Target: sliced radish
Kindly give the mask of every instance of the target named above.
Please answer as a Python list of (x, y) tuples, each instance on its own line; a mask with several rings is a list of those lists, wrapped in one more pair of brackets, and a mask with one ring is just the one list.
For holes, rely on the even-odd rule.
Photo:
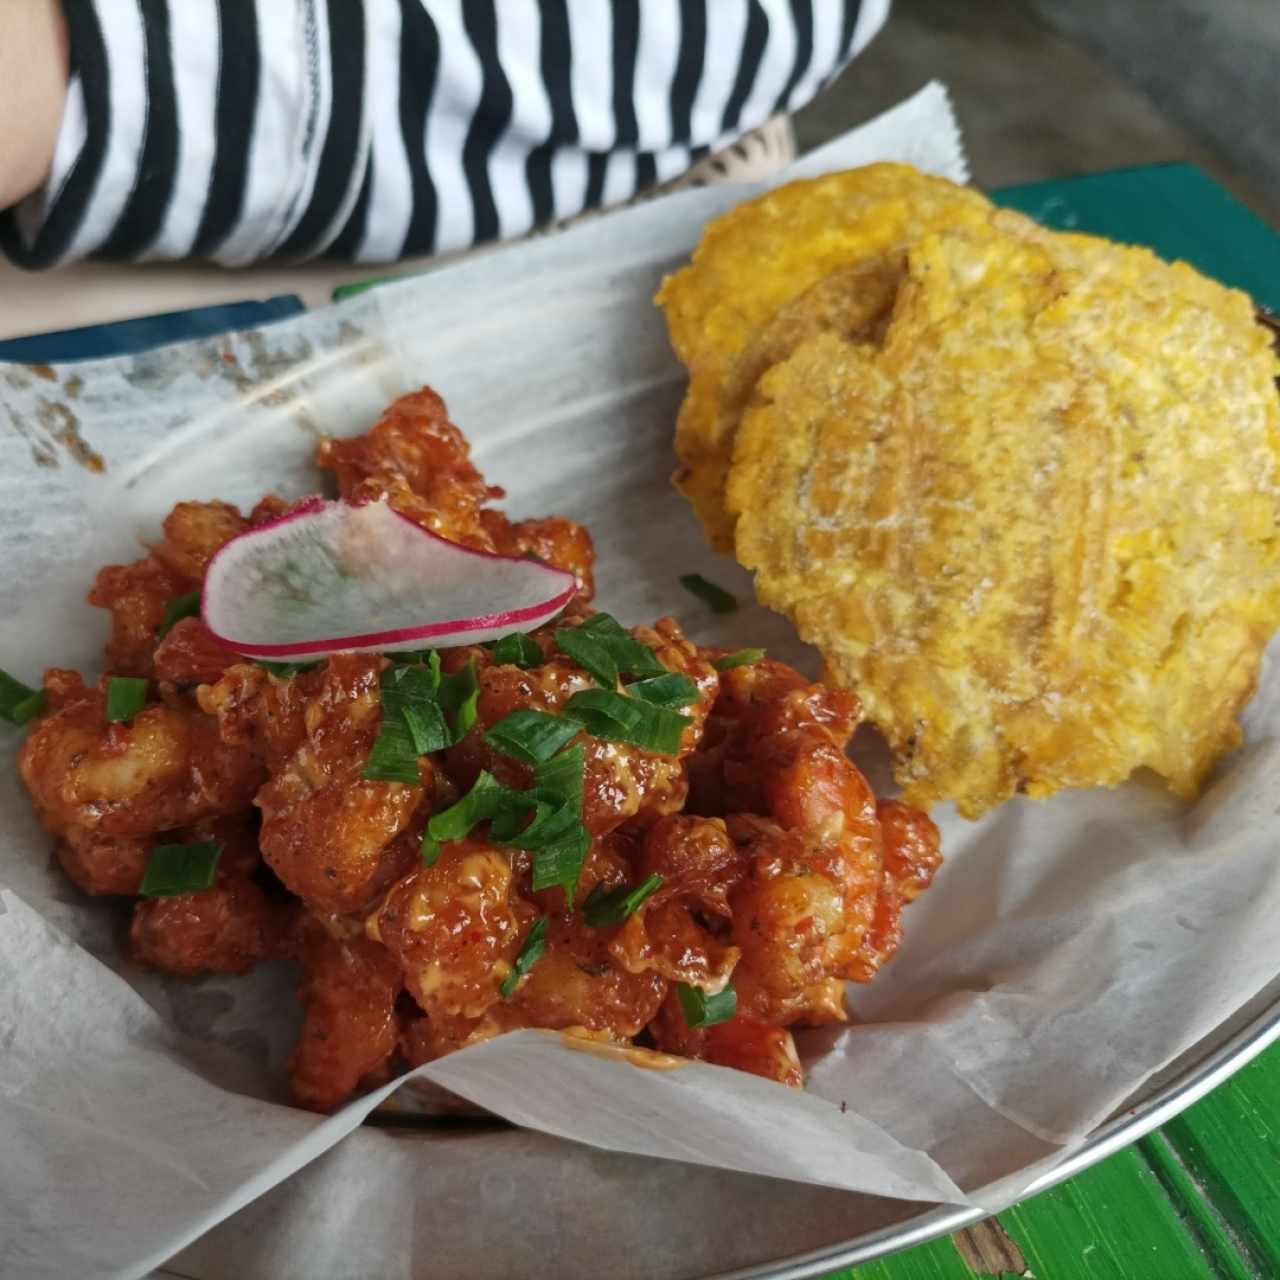
[(577, 589), (573, 574), (532, 559), (496, 555), (461, 546), (423, 529), (382, 502), (358, 506), (316, 498), (284, 516), (235, 537), (216, 553), (208, 568), (203, 589), (202, 617), (217, 641), (231, 651), (251, 657), (319, 657), (335, 651), (392, 651), (483, 642), (548, 622), (568, 604)]

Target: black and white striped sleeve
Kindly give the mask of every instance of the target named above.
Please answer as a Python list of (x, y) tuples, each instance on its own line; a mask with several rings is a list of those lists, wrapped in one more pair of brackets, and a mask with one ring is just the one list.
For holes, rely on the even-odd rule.
[(796, 110), (824, 87), (881, 28), (890, 0), (66, 0), (72, 74), (51, 175), (44, 189), (0, 216), (0, 246), (20, 265), (41, 268), (88, 256), (135, 260), (201, 257), (235, 267), (270, 258), (297, 260), (323, 255), (370, 262), (462, 248), (628, 199), (638, 191), (671, 178), (775, 115)]

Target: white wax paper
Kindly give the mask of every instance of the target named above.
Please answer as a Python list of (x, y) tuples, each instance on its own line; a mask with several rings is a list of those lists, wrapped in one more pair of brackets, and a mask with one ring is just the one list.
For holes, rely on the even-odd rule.
[[(932, 889), (907, 912), (904, 949), (873, 986), (853, 992), (858, 1025), (798, 1037), (811, 1072), (806, 1094), (698, 1063), (663, 1072), (568, 1048), (555, 1033), (521, 1032), (444, 1059), (417, 1074), (531, 1130), (676, 1164), (594, 1153), (525, 1131), (400, 1136), (356, 1127), (394, 1085), (325, 1120), (283, 1105), (283, 1060), (298, 1023), (288, 968), (270, 964), (247, 979), (169, 980), (128, 970), (121, 960), (122, 908), (80, 897), (60, 875), (13, 771), (18, 735), (5, 734), (0, 772), (0, 1251), (6, 1275), (140, 1275), (223, 1221), (225, 1225), (183, 1256), (184, 1275), (309, 1276), (525, 1274), (555, 1239), (557, 1275), (680, 1275), (825, 1243), (909, 1213), (902, 1201), (961, 1203), (1010, 1193), (1069, 1151), (1152, 1075), (1222, 1023), (1280, 973), (1277, 777), (1280, 685), (1272, 668), (1248, 714), (1249, 743), (1192, 810), (1148, 784), (1007, 805), (976, 824), (939, 810), (947, 862)], [(248, 506), (269, 487), (292, 496), (317, 485), (308, 462), (317, 434), (361, 431), (394, 396), (427, 381), (443, 393), (490, 480), (507, 486), (512, 514), (565, 513), (591, 527), (600, 555), (601, 605), (631, 623), (673, 612), (700, 641), (759, 645), (815, 671), (786, 622), (756, 606), (716, 619), (677, 587), (677, 575), (696, 570), (751, 599), (747, 575), (706, 549), (695, 519), (669, 485), (671, 431), (683, 381), (651, 298), (663, 274), (685, 259), (705, 221), (749, 192), (714, 187), (672, 196), (254, 332), (52, 370), (0, 365), (0, 650), (5, 668), (33, 681), (49, 663), (98, 670), (106, 616), (82, 603), (97, 566), (132, 557), (176, 499), (220, 497)], [(898, 156), (961, 179), (964, 160), (944, 93), (937, 86), (802, 163), (805, 172)], [(725, 1188), (742, 1204), (797, 1205), (794, 1227), (726, 1219)], [(746, 1173), (866, 1193), (860, 1199), (740, 1177)], [(884, 759), (865, 741), (867, 768), (885, 785)]]

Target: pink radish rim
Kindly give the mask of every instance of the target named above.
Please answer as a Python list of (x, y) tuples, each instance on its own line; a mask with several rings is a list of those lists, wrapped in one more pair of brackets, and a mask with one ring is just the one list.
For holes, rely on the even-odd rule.
[(539, 605), (411, 627), (334, 637), (342, 646), (322, 641), (243, 645), (215, 630), (207, 621), (207, 598), (209, 577), (217, 561), (239, 540), (312, 514), (326, 505), (325, 499), (315, 495), (293, 510), (271, 519), (230, 539), (210, 560), (201, 591), (201, 616), (212, 637), (225, 648), (245, 656), (288, 657), (341, 652), (343, 647), (389, 644), (449, 634), (463, 636), (468, 632), (538, 620), (548, 620), (566, 607), (578, 591), (577, 579), (571, 572), (543, 562), (534, 562), (525, 557), (489, 552), (454, 542), (418, 524), (389, 505), (387, 509), (423, 536), (481, 560), (528, 564), (551, 575), (570, 579), (570, 585), (558, 595)]

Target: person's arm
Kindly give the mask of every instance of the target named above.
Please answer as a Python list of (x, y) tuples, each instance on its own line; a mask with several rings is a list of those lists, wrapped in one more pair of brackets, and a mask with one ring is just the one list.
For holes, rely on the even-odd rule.
[[(487, 240), (512, 238), (668, 181), (771, 118), (802, 107), (871, 39), (885, 19), (889, 0), (66, 0), (70, 77), (52, 171), (43, 191), (0, 219), (0, 247), (23, 267), (48, 267), (91, 254), (114, 259), (207, 258), (235, 267), (272, 257), (292, 261), (322, 255), (372, 262), (459, 249)], [(0, 44), (5, 41), (6, 6), (35, 0), (0, 0)]]
[(66, 33), (60, 0), (6, 0), (0, 12), (0, 210), (10, 207), (41, 187), (50, 173), (69, 77)]

